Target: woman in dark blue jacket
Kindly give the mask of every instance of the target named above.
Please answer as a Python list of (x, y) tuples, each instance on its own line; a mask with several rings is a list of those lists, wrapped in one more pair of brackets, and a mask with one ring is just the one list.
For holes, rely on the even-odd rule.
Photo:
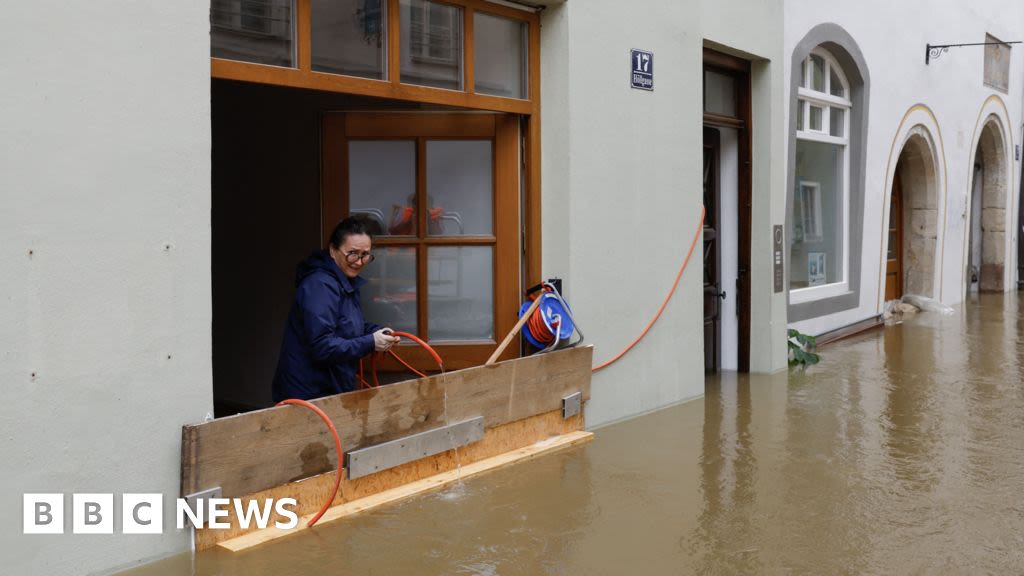
[(365, 221), (357, 217), (350, 217), (341, 221), (331, 234), (329, 250), (318, 250), (298, 266), (296, 278), (297, 288), (286, 326), (273, 385), (274, 402), (289, 398), (309, 399), (354, 390), (359, 359), (374, 351), (386, 351), (400, 339), (389, 334), (390, 330), (365, 321), (361, 308), (359, 289), (366, 281), (358, 276), (363, 267), (373, 261), (371, 236)]

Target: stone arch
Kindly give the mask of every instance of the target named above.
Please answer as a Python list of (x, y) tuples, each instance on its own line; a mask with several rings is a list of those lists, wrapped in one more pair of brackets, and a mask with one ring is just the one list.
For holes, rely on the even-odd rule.
[(998, 115), (993, 113), (985, 117), (974, 151), (967, 205), (967, 243), (965, 276), (968, 290), (975, 289), (988, 292), (1003, 292), (1006, 287), (1006, 262), (1007, 200), (1009, 196), (1010, 182), (1008, 145), (1002, 120)]
[(903, 255), (903, 292), (935, 297), (937, 293), (936, 287), (939, 199), (938, 187), (939, 177), (934, 142), (926, 127), (916, 124), (910, 131), (897, 160), (895, 173), (902, 186), (903, 220), (901, 224), (903, 232), (903, 245), (899, 248)]
[(903, 256), (903, 293), (917, 293), (942, 300), (943, 254), (946, 215), (947, 207), (947, 171), (942, 133), (936, 117), (926, 105), (918, 103), (908, 109), (898, 127), (890, 148), (881, 210), (878, 303), (878, 311), (881, 313), (887, 278), (886, 269), (889, 247), (889, 228), (892, 193), (897, 181), (902, 184), (903, 225), (903, 241), (899, 249)]

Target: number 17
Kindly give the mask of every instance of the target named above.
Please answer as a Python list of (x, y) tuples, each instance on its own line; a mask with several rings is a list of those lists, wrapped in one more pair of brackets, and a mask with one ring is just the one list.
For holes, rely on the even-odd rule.
[(647, 72), (649, 68), (650, 60), (650, 56), (651, 55), (637, 52), (636, 55), (636, 68), (638, 71)]

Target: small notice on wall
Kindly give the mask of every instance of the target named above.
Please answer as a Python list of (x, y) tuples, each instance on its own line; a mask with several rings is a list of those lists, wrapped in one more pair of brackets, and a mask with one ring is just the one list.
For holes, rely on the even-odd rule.
[(631, 88), (638, 89), (653, 91), (653, 52), (636, 49), (631, 49), (630, 53), (631, 67)]

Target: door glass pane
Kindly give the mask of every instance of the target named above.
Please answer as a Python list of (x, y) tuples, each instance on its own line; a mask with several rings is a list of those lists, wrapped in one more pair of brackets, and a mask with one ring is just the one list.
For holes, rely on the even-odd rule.
[(400, 58), (401, 82), (457, 90), (463, 90), (462, 27), (462, 8), (423, 0), (400, 0)]
[(294, 56), (293, 41), (294, 33), (292, 0), (211, 0), (210, 9), (211, 39), (211, 57), (286, 67), (294, 67)]
[(480, 12), (474, 12), (474, 72), (475, 80), (474, 89), (476, 93), (515, 98), (527, 99), (527, 26), (525, 22), (494, 16)]
[(428, 248), (428, 282), (429, 336), (431, 341), (448, 340), (493, 340), (494, 334), (493, 317), (493, 248), (489, 246), (472, 246), (452, 247), (447, 246)]
[(845, 97), (845, 91), (841, 82), (838, 76), (832, 67), (830, 65), (830, 93), (835, 96), (841, 97)]
[(361, 213), (367, 215), (378, 224), (375, 235), (415, 235), (417, 219), (415, 211), (416, 169), (416, 146), (413, 140), (378, 141), (354, 140), (349, 142), (349, 213)]
[(819, 56), (815, 55), (811, 55), (812, 81), (811, 89), (820, 92), (825, 92), (825, 61)]
[(844, 136), (845, 112), (842, 108), (830, 108), (830, 127), (829, 132), (831, 136), (842, 137)]
[(360, 276), (368, 281), (360, 290), (361, 302), (366, 320), (401, 331), (417, 334), (416, 253), (416, 249), (412, 247), (376, 247), (372, 250), (375, 257), (373, 262), (366, 266)]
[(822, 109), (821, 107), (810, 105), (809, 124), (809, 130), (822, 131)]
[(374, 79), (385, 79), (386, 10), (382, 0), (314, 0), (311, 5), (312, 13), (312, 28), (311, 49), (313, 70)]
[(704, 89), (705, 111), (708, 112), (732, 117), (736, 117), (736, 111), (734, 79), (731, 75), (723, 74), (706, 69), (704, 76)]
[(493, 190), (492, 143), (488, 140), (452, 141), (430, 140), (426, 146), (427, 183), (429, 235), (493, 235)]
[(838, 282), (843, 281), (843, 253), (844, 249), (843, 210), (844, 185), (843, 174), (844, 146), (801, 140), (797, 139), (796, 151), (796, 185), (791, 223), (793, 222), (790, 272), (792, 289)]
[(798, 101), (797, 124), (797, 130), (804, 130), (805, 125), (804, 118), (805, 113), (807, 104), (805, 101)]

